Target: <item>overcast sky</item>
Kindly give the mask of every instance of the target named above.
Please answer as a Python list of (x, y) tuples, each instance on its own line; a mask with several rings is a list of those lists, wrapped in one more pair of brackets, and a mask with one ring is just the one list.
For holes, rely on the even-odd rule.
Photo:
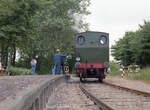
[(89, 27), (91, 31), (97, 31), (106, 32), (110, 34), (110, 46), (115, 43), (115, 40), (117, 40), (122, 37), (126, 31), (134, 31), (138, 29), (138, 24), (143, 24), (144, 19), (145, 20), (149, 20), (150, 22), (150, 0), (91, 0), (91, 4), (89, 8), (88, 8), (91, 13), (88, 17), (87, 15), (87, 20), (86, 20), (90, 25)]

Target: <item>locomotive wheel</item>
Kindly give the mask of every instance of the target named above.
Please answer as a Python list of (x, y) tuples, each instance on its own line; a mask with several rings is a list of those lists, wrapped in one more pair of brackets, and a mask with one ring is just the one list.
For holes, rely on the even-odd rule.
[(80, 76), (80, 82), (83, 82), (83, 78), (84, 77)]
[(80, 82), (84, 82), (83, 77), (84, 76), (80, 75)]

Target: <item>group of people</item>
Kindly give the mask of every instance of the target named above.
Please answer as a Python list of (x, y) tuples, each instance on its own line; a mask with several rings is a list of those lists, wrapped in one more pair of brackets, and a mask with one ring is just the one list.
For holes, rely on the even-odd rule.
[[(54, 57), (55, 66), (54, 67), (54, 73), (52, 74), (58, 75), (64, 72), (63, 69), (65, 59), (66, 61), (66, 56), (62, 54), (60, 54), (60, 50), (58, 49), (57, 48), (56, 53)], [(36, 74), (35, 73), (36, 67), (37, 62), (36, 59), (32, 59), (30, 63), (31, 63), (32, 71), (32, 75)]]

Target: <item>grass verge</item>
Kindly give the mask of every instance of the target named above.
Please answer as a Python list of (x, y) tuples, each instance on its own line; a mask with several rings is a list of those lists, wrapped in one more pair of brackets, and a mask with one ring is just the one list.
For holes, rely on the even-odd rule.
[(32, 70), (30, 69), (22, 68), (14, 67), (10, 67), (10, 69), (9, 73), (11, 76), (20, 75), (31, 75), (32, 74)]
[[(150, 81), (150, 67), (148, 67), (143, 69), (138, 73), (133, 73), (135, 72), (131, 73), (126, 72), (125, 77), (126, 77), (133, 80), (137, 80)], [(109, 75), (114, 76), (121, 76), (122, 72), (118, 71), (113, 71), (109, 73), (111, 74)]]

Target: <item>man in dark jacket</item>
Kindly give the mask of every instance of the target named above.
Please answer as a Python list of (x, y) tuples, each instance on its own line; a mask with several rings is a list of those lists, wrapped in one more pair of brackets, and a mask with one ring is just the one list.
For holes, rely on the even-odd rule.
[(61, 74), (61, 71), (63, 67), (62, 68), (63, 60), (62, 59), (66, 56), (62, 54), (60, 54), (60, 50), (58, 49), (57, 48), (56, 53), (54, 57), (55, 65), (55, 74)]

